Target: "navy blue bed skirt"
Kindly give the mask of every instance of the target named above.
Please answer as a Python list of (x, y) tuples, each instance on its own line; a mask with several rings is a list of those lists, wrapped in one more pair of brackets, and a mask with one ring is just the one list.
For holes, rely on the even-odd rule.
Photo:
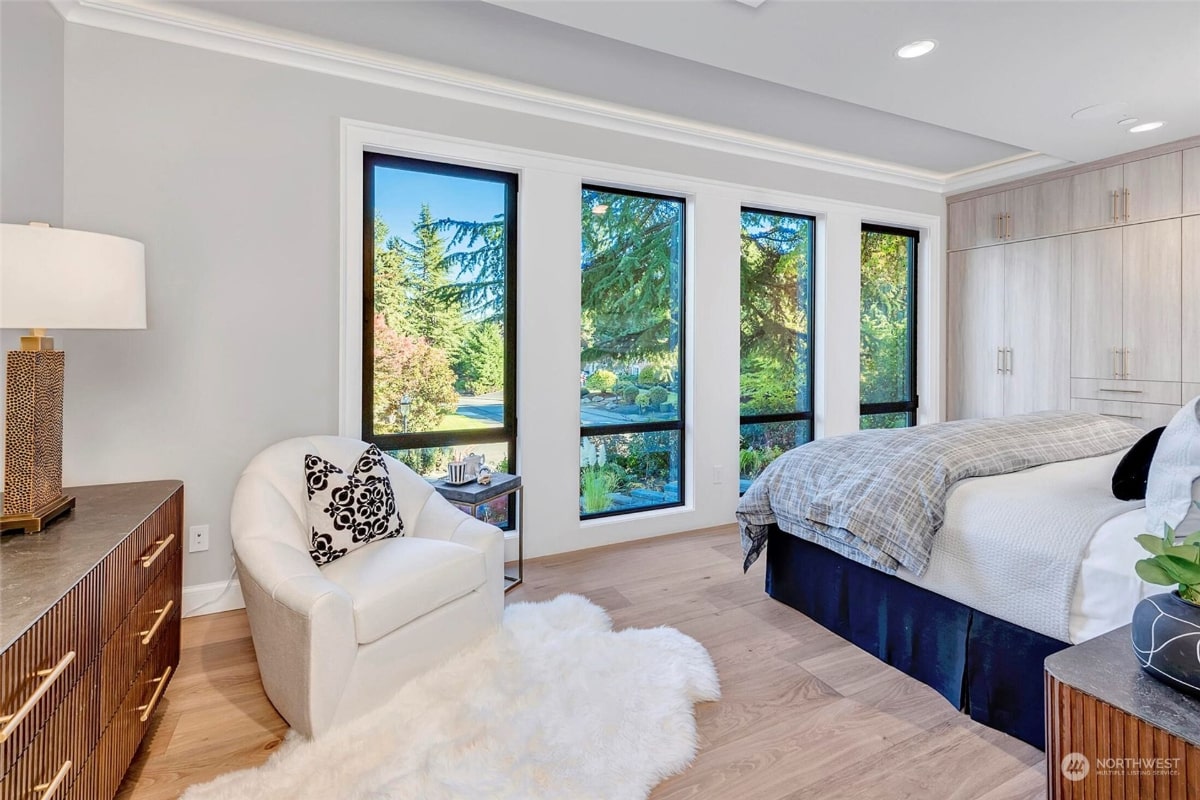
[(767, 550), (766, 590), (771, 597), (783, 602), (876, 657), (935, 689), (956, 707), (980, 722), (1041, 749), (1045, 748), (1043, 666), (1046, 657), (1071, 645), (994, 617), (848, 559), (771, 526)]

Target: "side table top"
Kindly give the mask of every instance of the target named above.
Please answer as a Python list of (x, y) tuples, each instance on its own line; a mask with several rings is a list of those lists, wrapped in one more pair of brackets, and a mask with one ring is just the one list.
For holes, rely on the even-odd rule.
[(485, 486), (473, 481), (458, 485), (447, 483), (444, 478), (431, 482), (435, 490), (449, 501), (474, 505), (480, 504), (516, 490), (521, 487), (521, 476), (507, 473), (493, 472), (491, 483)]
[(1049, 656), (1045, 662), (1045, 669), (1054, 678), (1200, 748), (1200, 700), (1180, 692), (1144, 673), (1132, 651), (1130, 626), (1126, 626)]

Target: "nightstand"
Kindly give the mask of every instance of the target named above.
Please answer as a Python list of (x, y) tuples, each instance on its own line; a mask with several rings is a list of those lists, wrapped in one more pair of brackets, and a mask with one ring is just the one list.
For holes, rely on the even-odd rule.
[(447, 483), (444, 478), (432, 482), (434, 489), (451, 503), (478, 519), (478, 510), (501, 498), (509, 497), (509, 510), (511, 519), (512, 498), (516, 498), (517, 512), (518, 516), (516, 528), (518, 547), (518, 555), (515, 575), (509, 575), (506, 561), (505, 572), (506, 592), (523, 582), (523, 519), (524, 505), (522, 480), (520, 476), (511, 474), (494, 472), (490, 484), (482, 485), (475, 481), (458, 485)]
[(1132, 652), (1129, 625), (1050, 656), (1045, 662), (1048, 798), (1082, 800), (1121, 798), (1128, 800), (1170, 800), (1174, 798), (1200, 798), (1200, 702), (1144, 674)]

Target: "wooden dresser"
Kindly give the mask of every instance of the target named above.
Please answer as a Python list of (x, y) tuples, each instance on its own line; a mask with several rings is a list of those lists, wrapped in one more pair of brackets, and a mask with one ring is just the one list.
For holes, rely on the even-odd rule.
[(1195, 800), (1200, 797), (1200, 702), (1144, 674), (1132, 653), (1129, 625), (1046, 658), (1046, 762), (1049, 800)]
[(38, 534), (7, 534), (0, 539), (0, 774), (0, 800), (99, 800), (113, 797), (179, 662), (182, 577), (183, 486), (178, 480), (70, 488), (77, 501), (75, 511)]

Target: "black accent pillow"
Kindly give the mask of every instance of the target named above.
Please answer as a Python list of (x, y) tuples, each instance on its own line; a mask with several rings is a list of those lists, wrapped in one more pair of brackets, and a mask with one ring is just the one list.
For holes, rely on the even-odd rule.
[(331, 462), (312, 454), (305, 455), (305, 474), (308, 498), (308, 519), (311, 532), (310, 556), (317, 565), (329, 563), (375, 540), (403, 536), (404, 525), (397, 508), (386, 462), (382, 453), (374, 444), (360, 455), (350, 475)]
[(1112, 493), (1118, 500), (1144, 500), (1146, 496), (1148, 477), (1152, 461), (1160, 439), (1165, 429), (1165, 426), (1150, 431), (1134, 444), (1121, 460), (1112, 476)]

